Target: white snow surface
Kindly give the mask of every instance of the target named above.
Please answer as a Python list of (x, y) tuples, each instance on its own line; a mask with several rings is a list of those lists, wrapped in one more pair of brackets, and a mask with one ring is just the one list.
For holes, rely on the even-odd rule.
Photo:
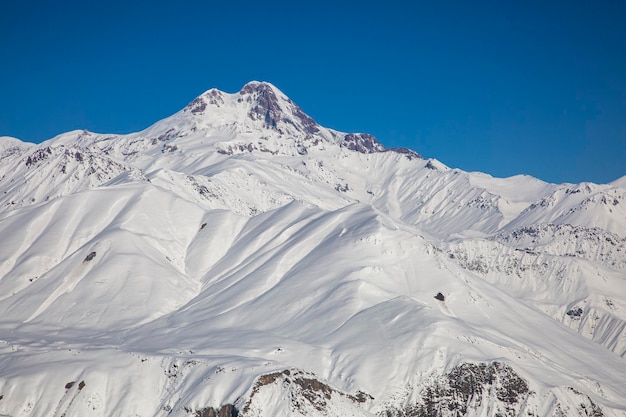
[(626, 176), (609, 184), (550, 184), (528, 176), (496, 178), (480, 173), (467, 173), (406, 150), (388, 150), (369, 135), (343, 133), (319, 126), (271, 83), (252, 82), (233, 95), (212, 88), (177, 113), (134, 135), (111, 135), (80, 131), (67, 132), (36, 146), (0, 136), (0, 416), (208, 416), (208, 409), (231, 404), (244, 416), (331, 415), (426, 415), (405, 411), (422, 400), (425, 390), (462, 364), (506, 364), (531, 388), (520, 403), (508, 402), (487, 389), (472, 399), (465, 413), (443, 408), (438, 415), (626, 416)]

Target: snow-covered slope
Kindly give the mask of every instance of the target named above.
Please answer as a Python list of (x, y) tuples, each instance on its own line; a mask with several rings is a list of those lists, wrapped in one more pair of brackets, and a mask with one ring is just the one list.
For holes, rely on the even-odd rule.
[(251, 82), (235, 95), (211, 89), (177, 113), (134, 135), (106, 135), (83, 131), (68, 132), (36, 146), (0, 137), (0, 416), (328, 416), (349, 415), (360, 416), (626, 416), (626, 190), (622, 179), (609, 184), (552, 185), (524, 175), (500, 180), (481, 173), (465, 173), (406, 149), (387, 149), (369, 134), (346, 134), (320, 126), (270, 83)]

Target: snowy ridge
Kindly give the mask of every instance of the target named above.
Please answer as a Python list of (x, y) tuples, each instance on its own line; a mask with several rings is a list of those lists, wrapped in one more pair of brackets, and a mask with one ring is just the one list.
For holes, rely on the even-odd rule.
[(517, 228), (523, 225), (542, 223), (567, 224), (590, 227), (599, 227), (615, 233), (621, 236), (626, 236), (626, 190), (620, 186), (600, 185), (588, 183), (583, 183), (572, 187), (561, 187), (530, 205), (513, 221), (508, 225), (509, 229)]
[(0, 415), (19, 416), (338, 416), (626, 416), (626, 191), (622, 178), (610, 184), (549, 184), (525, 175), (502, 179), (457, 170), (408, 150), (386, 148), (369, 134), (339, 132), (320, 126), (271, 83), (251, 82), (232, 95), (211, 88), (177, 113), (137, 133), (116, 136), (75, 130), (36, 145), (0, 137), (0, 374)]
[(60, 144), (56, 146), (27, 147), (22, 153), (13, 153), (5, 165), (7, 169), (3, 171), (2, 179), (4, 192), (0, 197), (0, 212), (51, 200), (57, 197), (67, 195), (111, 182), (134, 180), (145, 180), (140, 171), (122, 162), (111, 158), (104, 154), (77, 146)]
[(18, 155), (23, 152), (24, 152), (34, 145), (32, 144), (25, 143), (15, 138), (4, 136), (0, 136), (0, 160), (4, 160), (8, 159), (14, 155)]

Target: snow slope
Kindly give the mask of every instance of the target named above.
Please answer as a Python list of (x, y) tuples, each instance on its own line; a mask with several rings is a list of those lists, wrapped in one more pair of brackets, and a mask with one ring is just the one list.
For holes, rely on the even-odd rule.
[(233, 95), (212, 88), (177, 113), (134, 135), (106, 135), (83, 131), (69, 132), (36, 146), (0, 137), (0, 318), (0, 416), (280, 416), (285, 415), (424, 416), (626, 416), (626, 190), (621, 179), (609, 184), (549, 184), (524, 175), (503, 179), (453, 169), (406, 149), (387, 149), (369, 134), (346, 134), (320, 126), (270, 83), (252, 82)]

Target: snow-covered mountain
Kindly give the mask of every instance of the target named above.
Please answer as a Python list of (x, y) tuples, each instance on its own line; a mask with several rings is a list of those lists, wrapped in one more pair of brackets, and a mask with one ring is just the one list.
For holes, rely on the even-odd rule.
[(136, 134), (122, 135), (72, 131), (36, 145), (0, 136), (0, 415), (41, 417), (136, 416), (458, 416), (626, 416), (626, 176), (609, 184), (550, 184), (525, 175), (502, 179), (479, 173), (466, 173), (407, 149), (388, 149), (369, 134), (340, 132), (320, 126), (270, 83), (250, 82), (234, 95), (211, 89), (177, 113)]

